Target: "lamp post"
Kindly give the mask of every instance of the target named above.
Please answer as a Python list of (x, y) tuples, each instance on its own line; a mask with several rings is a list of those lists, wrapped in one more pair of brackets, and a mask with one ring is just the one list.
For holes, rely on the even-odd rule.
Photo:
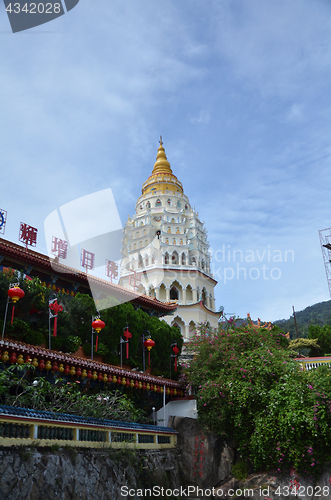
[(7, 293), (8, 295), (5, 312), (4, 323), (3, 325), (2, 338), (4, 337), (6, 321), (7, 318), (8, 306), (10, 299), (13, 303), (12, 313), (11, 320), (11, 324), (13, 324), (15, 305), (18, 301), (20, 299), (24, 297), (25, 296), (25, 292), (17, 286), (19, 284), (15, 284), (12, 288), (9, 289)]

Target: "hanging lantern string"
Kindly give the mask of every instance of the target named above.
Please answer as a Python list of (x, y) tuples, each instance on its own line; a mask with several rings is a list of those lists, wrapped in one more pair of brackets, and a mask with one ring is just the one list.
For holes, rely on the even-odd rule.
[(53, 336), (56, 337), (57, 335), (57, 319), (58, 313), (63, 311), (63, 306), (59, 304), (58, 303), (56, 298), (49, 306), (50, 310), (52, 310), (54, 314), (52, 315), (54, 318), (54, 323)]
[(123, 335), (126, 339), (126, 359), (129, 359), (129, 339), (132, 338), (132, 334), (130, 333), (128, 325), (124, 328), (124, 332)]

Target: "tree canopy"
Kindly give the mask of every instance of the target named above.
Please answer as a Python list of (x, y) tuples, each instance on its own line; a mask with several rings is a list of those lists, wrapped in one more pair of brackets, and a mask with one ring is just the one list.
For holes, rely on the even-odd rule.
[[(148, 331), (155, 343), (151, 353), (152, 374), (170, 377), (170, 365), (171, 343), (176, 342), (181, 351), (183, 340), (178, 328), (169, 326), (166, 322), (141, 310), (136, 308), (130, 303), (124, 303), (101, 311), (100, 317), (106, 324), (105, 328), (99, 333), (98, 354), (102, 355), (106, 363), (115, 364), (119, 363), (120, 357), (120, 338), (123, 334), (124, 329), (127, 325), (132, 336), (129, 342), (129, 365), (143, 369), (142, 338)], [(50, 289), (43, 287), (39, 279), (27, 280), (23, 279), (20, 274), (13, 278), (0, 271), (0, 325), (2, 329), (8, 290), (10, 281), (16, 280), (25, 293), (24, 298), (20, 300), (15, 307), (15, 318), (11, 326), (8, 313), (6, 327), (6, 336), (35, 345), (39, 345), (43, 343), (48, 347), (48, 340), (49, 330), (48, 326), (49, 300), (51, 293)], [(86, 354), (91, 355), (91, 318), (97, 314), (93, 298), (86, 294), (78, 294), (74, 297), (65, 294), (57, 293), (57, 299), (63, 306), (63, 311), (58, 313), (58, 324), (57, 337), (51, 337), (51, 348), (70, 353), (75, 352), (81, 344)], [(172, 378), (178, 377), (177, 373), (172, 368)], [(126, 362), (124, 346), (123, 351), (123, 362)], [(96, 336), (94, 336), (94, 351), (96, 346)]]
[(222, 324), (217, 332), (203, 325), (188, 347), (194, 357), (187, 365), (185, 372), (186, 381), (196, 394), (200, 422), (206, 429), (223, 437), (234, 440), (238, 453), (249, 462), (254, 470), (262, 470), (273, 468), (280, 470), (293, 466), (298, 470), (310, 474), (319, 470), (321, 464), (330, 459), (331, 429), (331, 370), (327, 367), (308, 372), (302, 370), (299, 363), (290, 358), (289, 341), (277, 326), (270, 330), (243, 323), (237, 327), (234, 320), (230, 319)]

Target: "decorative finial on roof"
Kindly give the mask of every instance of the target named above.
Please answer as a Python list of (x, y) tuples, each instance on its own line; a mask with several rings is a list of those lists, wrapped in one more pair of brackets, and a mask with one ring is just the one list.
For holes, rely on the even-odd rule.
[(153, 174), (158, 173), (169, 173), (173, 174), (171, 169), (170, 164), (167, 159), (163, 145), (162, 138), (162, 136), (160, 136), (160, 141), (159, 139), (160, 147), (159, 145), (156, 161), (154, 165), (153, 172)]

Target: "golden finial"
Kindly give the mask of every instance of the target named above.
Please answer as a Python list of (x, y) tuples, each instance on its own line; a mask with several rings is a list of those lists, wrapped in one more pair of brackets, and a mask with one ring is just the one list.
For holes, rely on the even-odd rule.
[(153, 172), (152, 171), (153, 174), (161, 172), (164, 173), (172, 173), (171, 169), (170, 164), (167, 159), (163, 145), (162, 138), (162, 136), (160, 136), (160, 141), (159, 139), (160, 147), (159, 145), (156, 161), (154, 165)]

